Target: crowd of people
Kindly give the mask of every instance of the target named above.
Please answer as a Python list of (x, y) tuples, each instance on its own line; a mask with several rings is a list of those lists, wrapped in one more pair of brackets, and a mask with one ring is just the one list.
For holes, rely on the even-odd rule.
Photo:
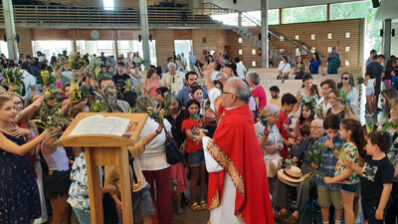
[[(362, 83), (355, 85), (353, 74), (342, 72), (339, 84), (328, 76), (318, 85), (314, 84), (312, 74), (318, 74), (321, 62), (316, 52), (309, 64), (307, 58), (297, 57), (294, 75), (303, 81), (295, 96), (290, 92), (281, 95), (278, 86), (267, 86), (271, 96), (267, 96), (259, 74), (255, 72), (248, 72), (238, 56), (233, 61), (225, 50), (217, 56), (209, 54), (199, 60), (191, 51), (186, 59), (184, 55), (174, 55), (168, 58), (166, 68), (151, 66), (143, 71), (143, 59), (136, 53), (112, 61), (112, 57), (63, 53), (51, 58), (50, 62), (38, 51), (36, 57), (22, 54), (16, 62), (2, 56), (1, 64), (3, 68), (0, 78), (0, 223), (70, 223), (70, 207), (81, 223), (91, 223), (85, 150), (78, 147), (59, 147), (54, 144), (72, 119), (80, 112), (154, 112), (146, 121), (137, 143), (129, 148), (130, 177), (135, 222), (171, 224), (175, 215), (182, 215), (185, 209), (196, 211), (211, 210), (210, 223), (294, 223), (315, 215), (307, 215), (320, 210), (322, 224), (354, 223), (358, 216), (358, 203), (362, 205), (363, 217), (366, 223), (396, 223), (398, 216), (398, 82), (396, 76), (398, 69), (398, 60), (392, 55), (384, 67), (384, 56), (372, 51), (367, 63), (363, 81), (366, 98), (366, 124), (362, 125), (358, 100)], [(101, 168), (105, 223), (120, 223), (122, 213), (118, 169), (106, 166)], [(183, 159), (172, 164), (167, 159), (167, 142), (170, 137), (183, 155)], [(334, 48), (328, 57), (328, 74), (336, 74), (340, 63), (339, 55)], [(287, 79), (292, 68), (284, 56), (279, 65), (281, 80)], [(379, 95), (383, 102), (380, 109)]]

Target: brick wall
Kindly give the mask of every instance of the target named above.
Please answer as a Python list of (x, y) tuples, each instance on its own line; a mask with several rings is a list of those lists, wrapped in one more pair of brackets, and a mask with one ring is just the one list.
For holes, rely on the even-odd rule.
[[(203, 58), (204, 51), (215, 51), (217, 55), (227, 48), (232, 58), (239, 56), (247, 68), (254, 67), (251, 62), (256, 61), (256, 67), (261, 67), (261, 57), (258, 53), (259, 48), (255, 46), (243, 38), (241, 45), (238, 41), (240, 36), (231, 30), (211, 29), (188, 29), (184, 30), (180, 29), (151, 29), (150, 33), (156, 42), (156, 48), (157, 60), (159, 65), (165, 66), (167, 58), (172, 55), (174, 48), (174, 40), (193, 40), (193, 45), (194, 53), (199, 59)], [(271, 26), (271, 29), (286, 37), (294, 38), (298, 34), (300, 40), (306, 43), (307, 46), (314, 47), (324, 55), (327, 55), (327, 47), (336, 46), (340, 55), (343, 67), (346, 59), (350, 61), (350, 66), (359, 66), (360, 39), (360, 20), (346, 20), (344, 21), (337, 21), (310, 23), (278, 25)], [(17, 29), (17, 33), (20, 37), (20, 42), (18, 46), (20, 53), (32, 54), (32, 40), (92, 40), (90, 35), (91, 29)], [(100, 40), (137, 40), (141, 30), (115, 29), (97, 29), (100, 33)], [(281, 42), (277, 40), (270, 40), (270, 47), (276, 49), (285, 49), (282, 54), (295, 55), (295, 46), (289, 42)], [(260, 31), (259, 29), (251, 29), (250, 31), (257, 36)], [(316, 40), (311, 40), (311, 34), (316, 34)], [(345, 38), (346, 32), (350, 32), (350, 38)], [(327, 38), (328, 33), (332, 33), (332, 39)], [(345, 51), (347, 46), (350, 46), (350, 52)], [(239, 55), (240, 48), (244, 54)], [(0, 33), (5, 33), (3, 29)], [(275, 60), (276, 65), (279, 60)], [(252, 53), (254, 48), (255, 54)]]
[[(350, 66), (359, 66), (360, 50), (360, 32), (361, 20), (357, 19), (355, 20), (348, 20), (294, 24), (274, 25), (269, 28), (282, 36), (294, 39), (298, 34), (300, 42), (304, 42), (309, 49), (313, 47), (324, 56), (328, 56), (328, 47), (336, 46), (337, 50), (340, 54), (341, 66), (345, 66), (345, 60), (349, 61)], [(235, 46), (237, 47), (231, 50), (231, 56), (239, 56), (242, 58), (245, 65), (251, 67), (252, 61), (256, 62), (257, 67), (261, 67), (261, 56), (258, 55), (258, 48), (243, 38), (243, 43), (239, 45), (238, 41), (239, 35), (231, 31), (230, 32), (230, 46)], [(279, 50), (283, 48), (284, 52), (279, 53), (283, 55), (295, 55), (296, 46), (287, 41), (282, 42), (273, 38), (270, 42), (270, 48)], [(257, 37), (261, 30), (260, 29), (250, 29), (251, 32)], [(239, 48), (243, 50), (243, 55), (238, 55)], [(328, 39), (328, 34), (332, 33), (332, 39)], [(311, 35), (315, 34), (315, 40), (311, 40)], [(346, 33), (350, 33), (350, 38), (346, 38)], [(252, 56), (252, 50), (255, 49), (256, 54)], [(279, 59), (275, 59), (275, 64), (279, 63)], [(346, 47), (349, 47), (349, 52), (346, 52)]]

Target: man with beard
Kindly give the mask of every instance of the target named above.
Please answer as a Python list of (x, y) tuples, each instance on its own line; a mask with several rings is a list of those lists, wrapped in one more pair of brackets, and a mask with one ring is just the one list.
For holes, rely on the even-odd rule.
[[(185, 77), (187, 85), (187, 86), (180, 90), (177, 95), (176, 98), (181, 102), (181, 106), (185, 108), (185, 107), (187, 103), (190, 99), (190, 93), (193, 88), (198, 86), (198, 76), (196, 72), (192, 71), (185, 73)], [(205, 88), (202, 88), (203, 92), (203, 98), (204, 100), (207, 96), (207, 92)]]

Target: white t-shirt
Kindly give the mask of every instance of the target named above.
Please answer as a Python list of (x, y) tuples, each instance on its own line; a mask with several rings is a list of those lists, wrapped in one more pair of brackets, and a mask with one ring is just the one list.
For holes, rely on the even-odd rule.
[(210, 77), (212, 81), (216, 80), (216, 77), (219, 72), (217, 71), (213, 71), (210, 75)]
[[(150, 171), (161, 170), (166, 168), (170, 166), (167, 162), (165, 147), (166, 135), (163, 129), (162, 132), (158, 135), (150, 142), (145, 146), (145, 150), (140, 157), (141, 169), (145, 171), (145, 170)], [(146, 121), (140, 134), (139, 139), (141, 139), (150, 134), (154, 132), (158, 127), (158, 123), (153, 120), (150, 116)], [(166, 120), (164, 120), (165, 129), (169, 132), (171, 131), (171, 127), (170, 123)]]
[(26, 70), (22, 70), (23, 74), (23, 81), (25, 88), (25, 95), (21, 97), (25, 100), (28, 98), (32, 91), (31, 86), (36, 87), (36, 78), (27, 71)]
[(245, 73), (243, 72), (246, 72), (246, 69), (242, 62), (240, 62), (236, 64), (237, 66), (237, 70), (236, 68), (238, 76), (242, 79), (245, 79)]
[(278, 68), (278, 70), (282, 72), (283, 73), (287, 73), (291, 72), (291, 67), (289, 63), (285, 63), (282, 61), (280, 61)]
[(375, 79), (369, 79), (367, 83), (367, 86), (365, 87), (370, 88), (374, 88), (374, 85)]

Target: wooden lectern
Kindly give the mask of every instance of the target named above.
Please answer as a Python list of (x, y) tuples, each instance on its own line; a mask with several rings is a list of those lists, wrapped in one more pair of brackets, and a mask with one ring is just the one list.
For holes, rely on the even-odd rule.
[[(102, 197), (99, 172), (98, 166), (119, 166), (120, 170), (120, 187), (123, 215), (123, 223), (133, 223), (133, 209), (132, 205), (131, 192), (129, 168), (128, 151), (127, 146), (132, 145), (136, 142), (148, 116), (146, 113), (79, 113), (63, 134), (57, 143), (58, 146), (73, 147), (85, 147), (85, 152), (87, 165), (88, 185), (89, 192), (91, 217), (92, 223), (99, 224), (104, 224)], [(74, 136), (69, 136), (79, 122), (83, 119), (92, 115), (97, 115), (99, 114), (105, 117), (112, 116), (130, 119), (131, 130), (128, 131), (131, 135), (122, 137), (111, 135), (97, 134), (93, 134)]]

